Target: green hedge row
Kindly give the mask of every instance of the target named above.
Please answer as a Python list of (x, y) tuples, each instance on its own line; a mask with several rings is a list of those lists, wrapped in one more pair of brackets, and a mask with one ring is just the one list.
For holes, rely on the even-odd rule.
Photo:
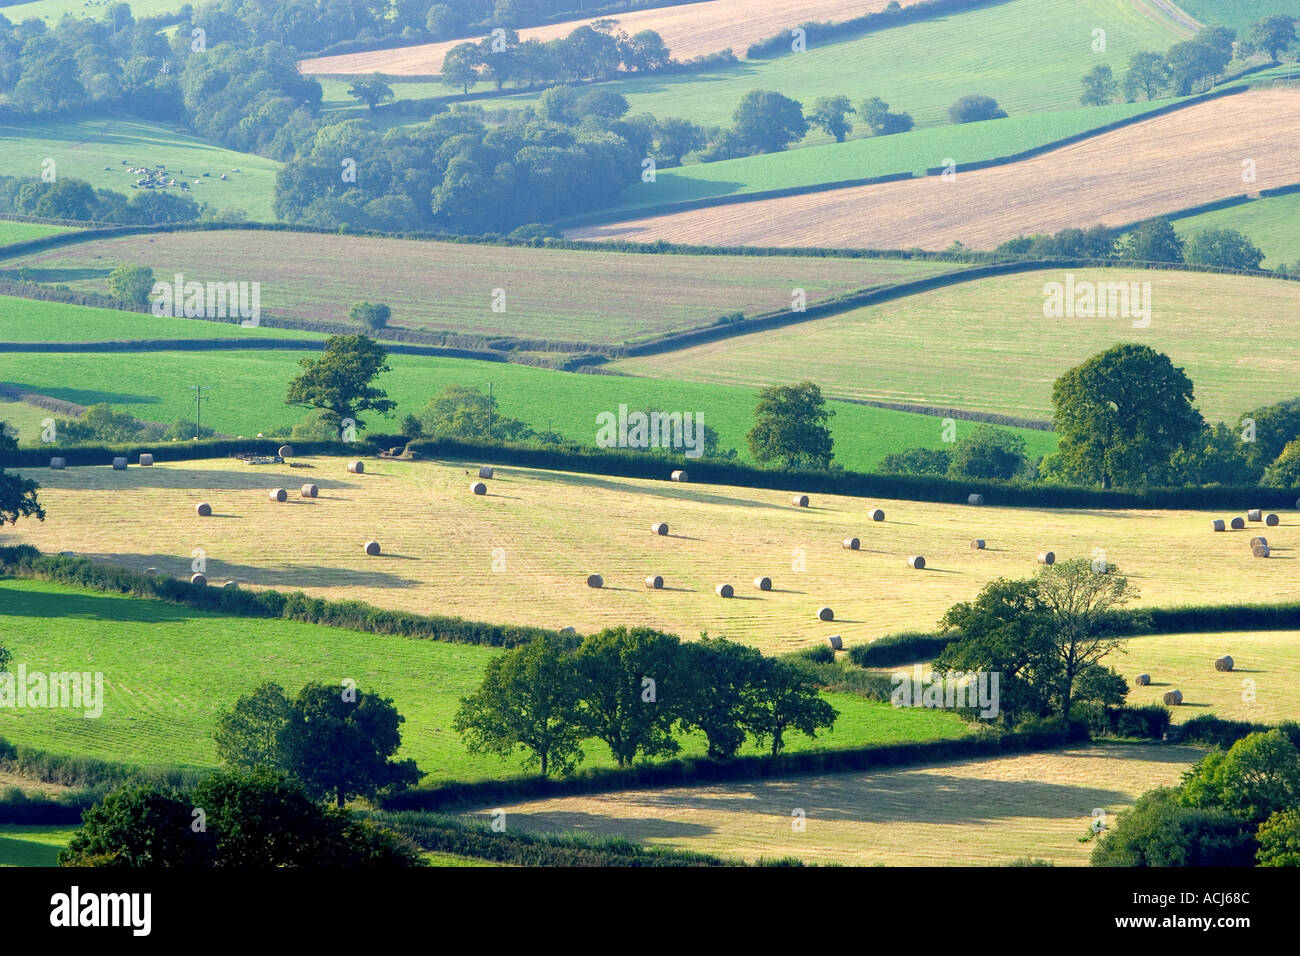
[(72, 796), (61, 794), (57, 797), (48, 797), (43, 795), (29, 796), (16, 786), (0, 790), (0, 825), (76, 825), (81, 823), (83, 811), (92, 805), (94, 801), (82, 795)]
[(1204, 714), (1187, 721), (1170, 732), (1170, 739), (1183, 743), (1204, 745), (1226, 749), (1239, 740), (1252, 733), (1281, 729), (1299, 749), (1300, 747), (1300, 722), (1286, 721), (1276, 725), (1223, 719), (1211, 714)]
[[(55, 444), (23, 447), (5, 459), (4, 468), (48, 469), (51, 457), (63, 457), (69, 467), (98, 466), (111, 467), (113, 457), (127, 457), (129, 467), (137, 467), (138, 455), (143, 452), (154, 454), (156, 462), (203, 460), (229, 458), (238, 453), (250, 453), (265, 456), (274, 456), (285, 440), (248, 438), (180, 442), (169, 442), (62, 446)], [(332, 455), (357, 457), (373, 454), (378, 446), (371, 437), (355, 443), (333, 442), (292, 442), (297, 455)]]

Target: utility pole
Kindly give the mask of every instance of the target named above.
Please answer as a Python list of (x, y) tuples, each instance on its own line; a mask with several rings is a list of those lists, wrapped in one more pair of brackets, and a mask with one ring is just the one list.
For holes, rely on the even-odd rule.
[(188, 387), (192, 390), (196, 392), (196, 430), (197, 434), (193, 437), (198, 438), (201, 433), (201, 412), (202, 392), (211, 388), (208, 386), (194, 385)]
[(492, 435), (492, 404), (493, 400), (492, 395), (492, 383), (488, 382), (488, 440), (491, 441)]

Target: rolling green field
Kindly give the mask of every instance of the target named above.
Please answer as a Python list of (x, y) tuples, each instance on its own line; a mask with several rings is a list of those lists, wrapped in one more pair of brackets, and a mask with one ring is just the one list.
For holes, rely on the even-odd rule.
[(1035, 418), (1051, 418), (1051, 385), (1066, 369), (1119, 342), (1139, 342), (1164, 352), (1193, 379), (1198, 406), (1210, 421), (1232, 419), (1247, 410), (1295, 396), (1300, 375), (1300, 331), (1292, 320), (1300, 303), (1300, 283), (1274, 279), (1173, 272), (1110, 270), (1074, 270), (1076, 282), (1151, 282), (1150, 326), (1134, 329), (1132, 318), (1044, 318), (1045, 284), (1066, 282), (1067, 271), (1036, 272), (974, 281), (789, 327), (715, 342), (667, 354), (620, 360), (614, 367), (637, 374), (737, 385), (799, 380), (814, 366), (817, 380), (827, 395), (981, 410)]
[[(223, 433), (250, 436), (301, 421), (308, 411), (283, 405), (289, 382), (298, 372), (303, 353), (286, 351), (90, 353), (0, 353), (0, 381), (22, 386), (26, 390), (85, 405), (107, 402), (145, 420), (171, 422), (181, 417), (194, 418), (192, 384), (205, 383), (212, 387), (204, 396), (203, 422)], [(745, 435), (752, 426), (757, 389), (639, 378), (559, 372), (514, 364), (394, 354), (389, 360), (393, 370), (376, 381), (399, 406), (391, 419), (369, 414), (363, 419), (372, 432), (393, 432), (404, 414), (419, 412), (445, 385), (460, 384), (484, 389), (491, 382), (500, 414), (523, 419), (540, 432), (549, 426), (570, 440), (595, 446), (599, 412), (617, 412), (620, 405), (696, 411), (719, 433), (722, 451), (735, 447), (742, 460), (750, 460)], [(943, 418), (836, 402), (831, 426), (836, 442), (836, 461), (850, 469), (869, 470), (887, 454), (918, 446), (942, 447)], [(1055, 449), (1054, 433), (1019, 429), (1031, 454), (1040, 455)], [(976, 427), (974, 423), (957, 421), (958, 439)]]
[[(127, 168), (165, 164), (169, 172), (192, 183), (189, 198), (217, 209), (240, 209), (253, 221), (275, 221), (272, 210), (274, 179), (279, 165), (272, 160), (215, 146), (188, 133), (128, 116), (110, 119), (50, 120), (0, 124), (0, 159), (10, 176), (40, 176), (45, 158), (54, 158), (58, 175), (85, 180), (97, 188), (106, 188), (131, 196), (137, 176), (127, 173)], [(222, 173), (230, 178), (221, 182)]]
[(960, 165), (1010, 155), (1151, 110), (1154, 104), (1139, 102), (1025, 115), (979, 123), (924, 128), (893, 136), (850, 139), (842, 144), (829, 143), (796, 150), (660, 170), (654, 183), (635, 183), (624, 190), (614, 208), (621, 209), (695, 199), (795, 187), (908, 172), (923, 174), (951, 157)]
[[(362, 633), (285, 621), (224, 617), (156, 602), (76, 590), (53, 584), (0, 579), (5, 614), (0, 615), (0, 640), (28, 670), (94, 670), (104, 674), (103, 715), (93, 719), (73, 710), (0, 711), (0, 738), (57, 753), (83, 755), (142, 765), (217, 766), (218, 760), (211, 735), (220, 712), (261, 682), (275, 679), (292, 695), (307, 681), (339, 682), (350, 676), (360, 688), (389, 695), (406, 719), (399, 757), (413, 757), (431, 780), (517, 776), (520, 764), (467, 753), (450, 725), (460, 697), (476, 689), (492, 648)], [(963, 736), (971, 727), (954, 714), (896, 708), (849, 695), (827, 695), (841, 715), (833, 732), (815, 739), (792, 737), (790, 750)], [(588, 746), (585, 766), (611, 766), (607, 751), (595, 741)], [(701, 755), (706, 751), (702, 735), (683, 738), (683, 753)]]
[[(1081, 77), (1095, 65), (1108, 64), (1121, 76), (1131, 55), (1144, 49), (1163, 50), (1186, 35), (1170, 22), (1147, 14), (1128, 0), (1016, 0), (1005, 4), (898, 27), (768, 60), (747, 61), (718, 71), (610, 82), (606, 87), (626, 96), (633, 114), (649, 112), (659, 117), (681, 117), (706, 125), (730, 125), (732, 113), (743, 94), (754, 89), (776, 90), (809, 106), (817, 96), (847, 94), (855, 103), (868, 95), (879, 95), (896, 111), (911, 112), (918, 126), (947, 125), (946, 108), (963, 95), (978, 93), (994, 97), (1011, 116), (1077, 107)], [(534, 103), (537, 93), (479, 101), (488, 109)], [(1092, 30), (1106, 29), (1106, 52), (1092, 52)], [(804, 141), (808, 145), (831, 140), (819, 130)]]
[(68, 227), (37, 223), (33, 223), (5, 220), (0, 220), (0, 245), (33, 239), (68, 231)]
[[(77, 17), (88, 17), (101, 20), (106, 18), (110, 0), (34, 0), (30, 2), (0, 8), (0, 12), (14, 23), (33, 17), (40, 18), (53, 25), (67, 13)], [(178, 11), (187, 4), (186, 0), (128, 0), (133, 16), (137, 18), (157, 16)]]
[[(4, 296), (0, 296), (0, 342), (91, 342), (147, 339), (196, 340), (216, 338), (301, 338), (324, 339), (323, 333), (265, 327), (246, 328), (237, 322), (221, 322), (189, 319)], [(40, 281), (45, 275), (38, 269), (0, 270), (0, 274)]]
[(76, 828), (61, 826), (46, 826), (0, 825), (0, 867), (10, 866), (27, 867), (52, 867), (57, 865), (57, 852), (68, 843)]
[(1186, 240), (1196, 233), (1207, 228), (1229, 228), (1238, 230), (1248, 236), (1265, 255), (1262, 267), (1272, 269), (1280, 265), (1294, 266), (1300, 259), (1300, 193), (1260, 199), (1233, 207), (1208, 212), (1174, 221), (1175, 230)]
[(1205, 24), (1223, 24), (1238, 30), (1239, 38), (1243, 38), (1253, 22), (1265, 16), (1277, 13), (1287, 13), (1300, 18), (1300, 0), (1177, 0), (1177, 5), (1188, 14)]
[[(119, 262), (147, 264), (161, 281), (183, 272), (187, 281), (259, 281), (262, 309), (269, 315), (345, 322), (352, 303), (363, 300), (387, 303), (392, 309), (391, 327), (619, 345), (710, 324), (737, 310), (749, 315), (790, 309), (793, 288), (803, 288), (810, 304), (853, 290), (940, 274), (961, 266), (951, 262), (850, 258), (669, 255), (519, 247), (251, 230), (140, 235), (87, 241), (0, 261), (0, 268), (44, 282), (66, 284), (77, 290), (107, 293), (107, 276)], [(493, 309), (497, 289), (503, 293), (503, 312)]]

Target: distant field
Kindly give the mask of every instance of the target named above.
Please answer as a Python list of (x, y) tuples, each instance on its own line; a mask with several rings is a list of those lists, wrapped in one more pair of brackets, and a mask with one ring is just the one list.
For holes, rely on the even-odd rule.
[(812, 367), (823, 390), (831, 396), (973, 409), (1041, 419), (1052, 417), (1051, 386), (1070, 367), (1119, 342), (1141, 342), (1167, 353), (1193, 380), (1198, 405), (1209, 420), (1235, 419), (1244, 412), (1300, 393), (1300, 331), (1292, 319), (1300, 305), (1300, 283), (1272, 279), (1175, 272), (1105, 269), (1073, 271), (1076, 282), (1151, 282), (1150, 327), (1134, 328), (1130, 318), (1043, 318), (1046, 283), (1066, 283), (1066, 271), (1048, 271), (979, 280), (793, 326), (709, 343), (669, 354), (621, 360), (615, 367), (634, 373), (741, 386), (802, 379)]
[[(962, 173), (959, 162), (955, 177), (919, 179), (757, 201), (743, 205), (703, 209), (568, 230), (569, 238), (657, 241), (700, 244), (944, 249), (957, 240), (975, 249), (989, 249), (1014, 236), (1099, 224), (1118, 226), (1217, 199), (1300, 181), (1300, 155), (1295, 151), (1287, 119), (1300, 111), (1300, 90), (1251, 91), (1196, 105), (1009, 165)], [(1256, 160), (1258, 181), (1248, 186), (1242, 183), (1242, 160), (1248, 158)]]
[[(508, 827), (529, 831), (584, 832), (754, 860), (795, 856), (803, 860), (848, 865), (923, 866), (1000, 866), (1027, 855), (1059, 865), (1086, 865), (1093, 845), (1078, 840), (1089, 833), (1097, 807), (1104, 811), (1109, 825), (1146, 790), (1175, 783), (1204, 753), (1198, 749), (1157, 744), (1096, 744), (1062, 751), (937, 764), (932, 766), (696, 787), (623, 792), (532, 801), (504, 807)], [(797, 810), (804, 814), (804, 832), (796, 832), (792, 825)]]
[[(753, 60), (713, 71), (616, 81), (601, 85), (626, 96), (633, 113), (649, 112), (659, 117), (684, 117), (700, 124), (729, 126), (739, 98), (752, 89), (775, 90), (802, 102), (807, 109), (818, 96), (847, 94), (855, 104), (868, 95), (879, 95), (896, 111), (910, 112), (919, 126), (948, 125), (947, 108), (960, 97), (974, 92), (994, 97), (1010, 115), (1075, 108), (1079, 104), (1080, 78), (1095, 65), (1108, 64), (1120, 76), (1134, 52), (1165, 49), (1188, 34), (1130, 0), (1016, 0), (1007, 3), (900, 26), (769, 60)], [(516, 107), (536, 100), (538, 92), (480, 101), (485, 108)], [(1092, 30), (1107, 30), (1106, 53), (1092, 52)], [(818, 129), (805, 140), (805, 145), (832, 141)]]
[[(617, 21), (617, 28), (632, 36), (643, 30), (652, 30), (660, 34), (674, 59), (681, 61), (729, 48), (742, 59), (749, 45), (807, 22), (840, 21), (885, 9), (889, 0), (861, 0), (849, 7), (841, 0), (712, 0), (705, 2), (612, 14), (607, 18)], [(415, 46), (307, 59), (300, 62), (300, 72), (307, 74), (356, 74), (380, 72), (395, 76), (439, 74), (446, 51), (467, 40), (458, 39)], [(566, 36), (577, 27), (592, 22), (589, 18), (518, 30), (521, 41), (536, 39), (544, 42)], [(905, 0), (903, 7), (918, 1)]]
[(42, 237), (68, 231), (68, 227), (36, 223), (31, 223), (6, 220), (0, 220), (0, 245)]
[[(0, 353), (0, 381), (23, 386), (25, 390), (85, 405), (108, 402), (146, 420), (171, 422), (180, 417), (194, 418), (193, 384), (207, 383), (211, 390), (204, 393), (203, 422), (226, 434), (250, 436), (302, 421), (308, 410), (283, 405), (290, 380), (300, 372), (301, 351), (241, 351), (237, 352), (77, 353)], [(393, 371), (377, 381), (399, 405), (392, 419), (370, 414), (363, 418), (373, 432), (393, 432), (404, 415), (421, 411), (433, 396), (452, 383), (485, 389), (492, 382), (500, 414), (523, 419), (540, 432), (550, 427), (570, 440), (594, 447), (599, 412), (617, 412), (620, 405), (694, 411), (719, 432), (722, 452), (735, 447), (742, 460), (750, 460), (745, 435), (752, 426), (757, 389), (617, 376), (558, 372), (515, 364), (399, 355), (390, 358)], [(837, 462), (852, 470), (872, 470), (886, 454), (917, 446), (942, 447), (943, 418), (836, 402), (831, 426)], [(1029, 453), (1039, 456), (1055, 449), (1054, 433), (1023, 429)], [(959, 439), (977, 426), (958, 420), (955, 433)]]
[[(78, 290), (107, 292), (107, 276), (119, 262), (146, 264), (163, 280), (180, 271), (188, 281), (259, 281), (262, 307), (268, 314), (317, 320), (346, 321), (350, 305), (361, 300), (386, 302), (393, 310), (392, 327), (449, 330), (480, 335), (618, 344), (711, 324), (722, 315), (743, 310), (747, 315), (790, 309), (792, 288), (804, 288), (810, 304), (849, 290), (925, 277), (958, 268), (955, 263), (899, 260), (637, 254), (352, 237), (325, 234), (232, 230), (132, 236), (79, 243), (0, 262), (0, 269), (28, 269), (39, 282), (67, 284)], [(504, 290), (504, 311), (493, 312), (495, 289)]]
[[(0, 12), (15, 24), (32, 17), (42, 18), (52, 26), (65, 14), (102, 20), (107, 18), (110, 0), (35, 0), (0, 8)], [(178, 11), (182, 6), (189, 5), (185, 0), (130, 0), (129, 4), (133, 17), (150, 17)]]
[[(272, 210), (274, 179), (279, 164), (270, 159), (221, 148), (185, 132), (130, 117), (114, 119), (64, 119), (0, 124), (0, 154), (9, 175), (32, 178), (41, 175), (45, 158), (54, 158), (57, 175), (83, 179), (97, 188), (106, 188), (131, 196), (140, 190), (131, 187), (138, 177), (127, 172), (127, 168), (165, 164), (169, 172), (192, 183), (188, 197), (217, 209), (242, 209), (252, 221), (275, 221)], [(11, 8), (0, 9), (12, 19)], [(222, 173), (230, 178), (220, 181)]]
[(1300, 259), (1300, 196), (1294, 193), (1282, 196), (1260, 199), (1245, 204), (1205, 213), (1174, 221), (1176, 232), (1188, 240), (1196, 233), (1207, 228), (1229, 228), (1236, 229), (1247, 235), (1265, 254), (1264, 267), (1272, 269), (1284, 264), (1293, 268)]
[(39, 825), (33, 826), (5, 825), (0, 827), (0, 867), (52, 867), (57, 865), (57, 852), (66, 845), (77, 830), (72, 827)]
[[(109, 466), (25, 471), (41, 483), (46, 522), (21, 521), (5, 538), (53, 553), (63, 551), (187, 578), (195, 547), (205, 550), (209, 580), (285, 589), (421, 612), (544, 626), (574, 625), (580, 632), (635, 622), (694, 638), (703, 630), (776, 652), (817, 644), (838, 633), (848, 647), (903, 630), (930, 629), (953, 603), (971, 599), (995, 577), (1028, 578), (1037, 572), (1036, 554), (1051, 549), (1059, 558), (1094, 557), (1097, 548), (1139, 588), (1142, 605), (1213, 604), (1227, 600), (1269, 603), (1300, 599), (1298, 514), (1288, 511), (1267, 533), (1275, 558), (1252, 559), (1247, 541), (1261, 530), (1213, 534), (1210, 512), (1002, 508), (815, 495), (808, 510), (792, 507), (789, 492), (626, 479), (515, 468), (502, 469), (484, 498), (469, 494), (469, 464), (368, 460), (364, 476), (348, 475), (341, 459), (310, 458), (311, 470), (216, 461), (168, 463), (162, 446), (158, 466), (115, 472)], [(267, 490), (281, 485), (294, 491), (287, 504), (268, 502)], [(320, 499), (300, 499), (295, 490), (308, 479), (320, 486)], [(361, 545), (372, 539), (382, 543), (383, 556), (366, 559)], [(733, 583), (737, 598), (721, 600), (713, 591), (718, 583)], [(751, 583), (757, 575), (771, 576), (775, 590), (759, 593)], [(647, 590), (642, 583), (650, 573), (665, 577), (665, 590)], [(193, 506), (203, 500), (213, 505), (214, 518), (198, 519)], [(908, 569), (907, 556), (925, 555), (927, 571)], [(657, 520), (669, 523), (670, 536), (654, 536), (648, 528)], [(847, 535), (861, 538), (861, 551), (847, 551), (840, 544)], [(590, 573), (603, 574), (605, 589), (585, 586)], [(879, 505), (887, 520), (871, 522), (867, 509)], [(834, 622), (817, 620), (822, 606), (835, 610)], [(987, 550), (969, 549), (975, 537), (987, 540)]]
[(1252, 23), (1265, 16), (1277, 13), (1287, 13), (1300, 18), (1300, 0), (1216, 0), (1177, 0), (1177, 5), (1188, 14), (1205, 24), (1223, 24), (1237, 29), (1240, 37), (1244, 37)]
[[(6, 614), (0, 618), (0, 640), (30, 670), (100, 670), (104, 675), (105, 707), (97, 720), (69, 710), (28, 711), (20, 717), (10, 708), (0, 712), (0, 738), (52, 751), (145, 765), (177, 763), (199, 767), (214, 767), (219, 763), (211, 736), (219, 713), (262, 681), (276, 680), (292, 695), (306, 681), (339, 682), (351, 676), (360, 688), (390, 695), (403, 717), (401, 757), (413, 757), (432, 780), (515, 776), (523, 773), (518, 762), (468, 754), (450, 725), (460, 697), (474, 691), (494, 650), (477, 646), (362, 633), (285, 621), (221, 617), (161, 603), (81, 591), (38, 582), (0, 580)], [(956, 737), (969, 733), (971, 727), (953, 713), (902, 710), (849, 695), (828, 695), (841, 714), (834, 733), (815, 739), (792, 737), (792, 749)], [(603, 746), (590, 745), (585, 766), (609, 766), (612, 762)], [(702, 755), (706, 747), (702, 735), (683, 737), (684, 753)]]
[(0, 396), (0, 423), (4, 424), (11, 434), (16, 433), (21, 444), (34, 444), (40, 440), (43, 421), (53, 416), (52, 412), (46, 409), (20, 402), (11, 401)]
[[(111, 309), (104, 309), (0, 295), (0, 342), (88, 342), (136, 339), (161, 339), (190, 340), (216, 338), (325, 338), (321, 333), (263, 327), (245, 328), (238, 321), (221, 322), (179, 318)], [(0, 274), (47, 282), (45, 271), (38, 269), (6, 270), (4, 262), (0, 261)], [(111, 271), (109, 265), (95, 271)], [(158, 276), (165, 281), (170, 281), (168, 276)]]

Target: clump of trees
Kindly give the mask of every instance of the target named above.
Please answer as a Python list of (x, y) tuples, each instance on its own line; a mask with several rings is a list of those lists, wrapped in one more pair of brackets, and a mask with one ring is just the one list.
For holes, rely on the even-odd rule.
[(1001, 109), (996, 100), (989, 96), (975, 94), (964, 96), (958, 100), (948, 108), (948, 115), (951, 123), (960, 124), (1004, 118), (1008, 115), (1005, 111)]
[(490, 396), (477, 387), (460, 385), (448, 385), (431, 400), (422, 411), (415, 415), (409, 415), (402, 421), (402, 432), (407, 438), (436, 437), (508, 441), (525, 441), (536, 436), (533, 429), (526, 421), (499, 414), (495, 396)]
[(1213, 267), (1259, 271), (1265, 254), (1242, 232), (1228, 228), (1207, 228), (1192, 234), (1188, 240), (1181, 237), (1167, 218), (1157, 217), (1138, 224), (1126, 236), (1099, 224), (1088, 229), (1068, 228), (1051, 235), (1022, 236), (1001, 243), (996, 249), (998, 254), (1032, 258), (1086, 258), (1115, 261), (1148, 262), (1182, 262)]
[(833, 440), (827, 423), (834, 413), (826, 404), (819, 387), (810, 381), (787, 386), (768, 386), (761, 390), (755, 413), (755, 424), (746, 437), (753, 460), (765, 464), (778, 464), (786, 468), (829, 468), (833, 457)]
[[(7, 427), (0, 427), (0, 525), (16, 523), (22, 517), (33, 517), (43, 522), (45, 515), (36, 494), (40, 487), (36, 482), (18, 475), (7, 473), (5, 469), (12, 463), (17, 451), (17, 441)], [(0, 654), (4, 654), (4, 660), (0, 660), (0, 670), (4, 670), (4, 663), (8, 655), (0, 647)]]
[(607, 746), (617, 765), (625, 768), (640, 758), (675, 755), (680, 749), (679, 733), (697, 731), (706, 736), (711, 759), (733, 759), (749, 736), (779, 755), (791, 733), (811, 735), (833, 726), (837, 713), (819, 694), (811, 676), (789, 661), (765, 657), (754, 649), (716, 637), (683, 644), (677, 637), (645, 628), (609, 628), (582, 640), (576, 647), (559, 636), (540, 636), (492, 659), (479, 690), (462, 699), (453, 725), (472, 753), (494, 753), (505, 759), (521, 755), (525, 766), (538, 768), (541, 775), (571, 773), (583, 760), (585, 742), (595, 740)]
[(941, 476), (954, 478), (1007, 480), (1034, 477), (1033, 463), (1029, 462), (1023, 438), (1008, 429), (985, 424), (976, 427), (970, 434), (954, 443), (951, 449), (915, 448), (885, 456), (877, 470), (881, 473)]
[(45, 218), (133, 225), (148, 225), (197, 221), (203, 217), (205, 210), (190, 197), (177, 192), (157, 190), (142, 191), (130, 197), (112, 190), (92, 187), (88, 182), (72, 177), (59, 176), (54, 182), (48, 182), (38, 178), (19, 178), (0, 175), (0, 212)]

